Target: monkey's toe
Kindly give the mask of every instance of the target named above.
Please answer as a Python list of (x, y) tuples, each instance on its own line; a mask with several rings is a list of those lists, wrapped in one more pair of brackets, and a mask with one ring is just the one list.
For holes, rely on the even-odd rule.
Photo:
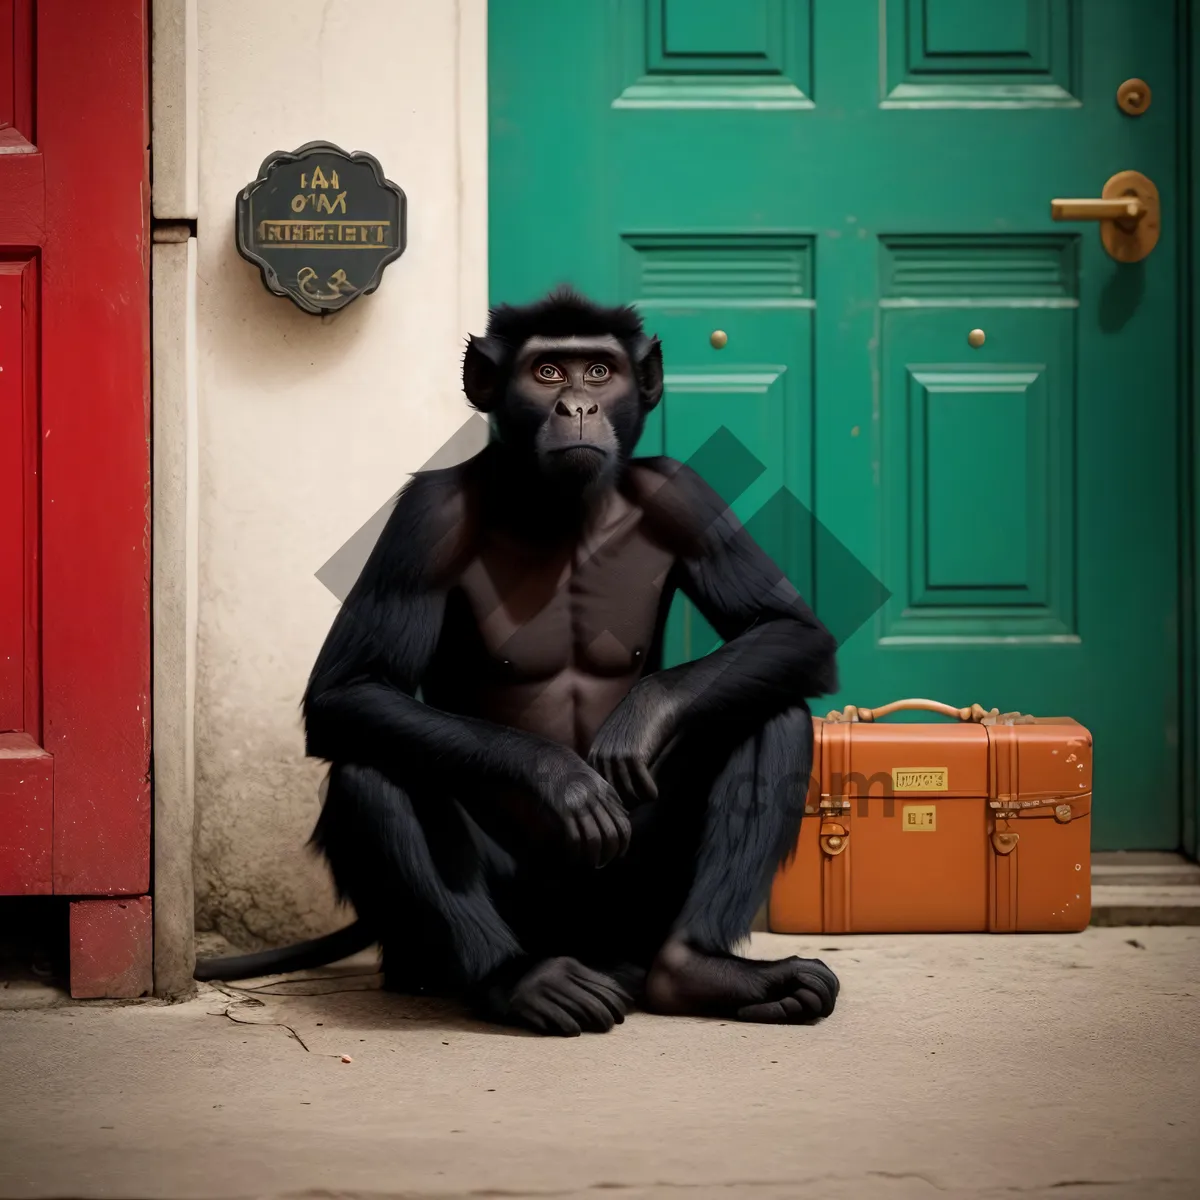
[(617, 1024), (623, 1023), (625, 1014), (632, 1006), (632, 999), (621, 985), (609, 976), (587, 967), (573, 958), (563, 957), (543, 961), (516, 984), (509, 1006), (510, 1016), (521, 1024), (544, 1034), (558, 1036), (578, 1036), (583, 1032), (608, 1032)]
[(744, 1006), (737, 1011), (737, 1019), (750, 1022), (807, 1024), (828, 1016), (834, 1011), (840, 986), (836, 976), (823, 962), (795, 957), (769, 964), (765, 974), (767, 996), (760, 1002)]

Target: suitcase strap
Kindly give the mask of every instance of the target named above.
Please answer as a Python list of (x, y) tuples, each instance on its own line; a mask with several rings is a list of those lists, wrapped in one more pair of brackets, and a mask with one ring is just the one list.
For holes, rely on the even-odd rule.
[[(993, 852), (989, 857), (988, 924), (989, 932), (1011, 932), (1016, 930), (1018, 922), (1017, 899), (1019, 855), (1015, 853), (1020, 835), (1009, 827), (1009, 820), (1006, 814), (993, 809), (990, 836)], [(1010, 728), (989, 729), (989, 801), (1012, 802), (1020, 793), (1017, 730)]]

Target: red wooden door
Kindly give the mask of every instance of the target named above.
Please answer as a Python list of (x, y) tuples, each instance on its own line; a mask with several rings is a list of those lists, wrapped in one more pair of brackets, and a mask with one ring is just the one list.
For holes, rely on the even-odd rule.
[(149, 616), (149, 206), (146, 0), (0, 0), (0, 895), (49, 893), (100, 898), (72, 912), (72, 986), (76, 994), (124, 994), (143, 989), (149, 970), (150, 807)]

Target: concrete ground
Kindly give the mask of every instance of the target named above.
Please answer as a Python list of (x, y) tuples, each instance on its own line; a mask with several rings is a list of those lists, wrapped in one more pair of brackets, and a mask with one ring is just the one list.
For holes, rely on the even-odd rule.
[(369, 958), (325, 973), (321, 981), (214, 990), (180, 1005), (94, 1003), (0, 1012), (0, 1196), (89, 1198), (414, 1197), (720, 1197), (912, 1200), (925, 1197), (1190, 1198), (1200, 1193), (1200, 928), (1093, 928), (1078, 936), (754, 937), (753, 954), (818, 954), (839, 970), (844, 986), (836, 1015), (816, 1028), (782, 1028), (635, 1014), (610, 1034), (553, 1041), (475, 1024), (451, 1007), (379, 993)]

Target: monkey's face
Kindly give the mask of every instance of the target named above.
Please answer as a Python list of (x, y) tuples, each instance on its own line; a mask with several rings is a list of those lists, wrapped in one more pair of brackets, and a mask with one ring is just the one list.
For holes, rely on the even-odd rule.
[(558, 481), (583, 487), (614, 480), (624, 461), (632, 454), (644, 420), (638, 382), (628, 355), (617, 337), (607, 336), (533, 337), (527, 340), (512, 362), (503, 434), (533, 447), (542, 472)]

